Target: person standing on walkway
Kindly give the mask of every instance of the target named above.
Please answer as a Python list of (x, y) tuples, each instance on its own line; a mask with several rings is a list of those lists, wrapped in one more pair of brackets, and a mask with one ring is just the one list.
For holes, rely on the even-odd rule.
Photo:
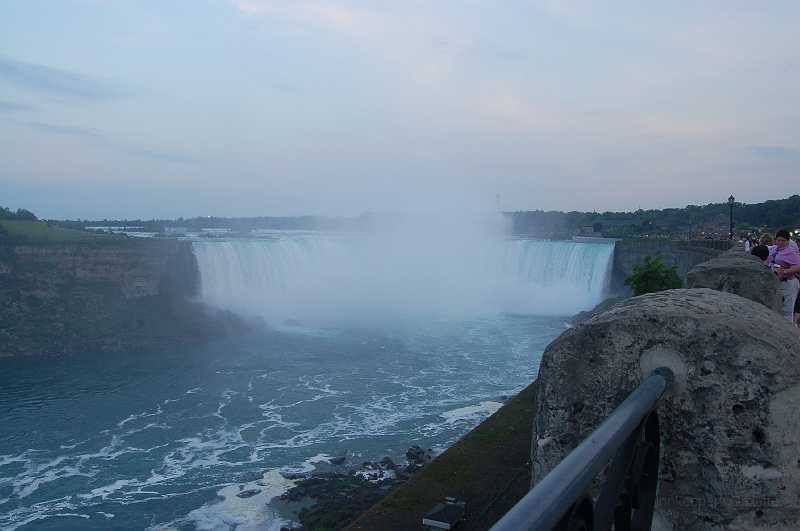
[(783, 314), (791, 323), (794, 319), (794, 308), (800, 285), (797, 276), (800, 271), (800, 253), (797, 248), (789, 245), (791, 240), (790, 233), (786, 230), (779, 230), (775, 236), (776, 250), (771, 253), (767, 263), (778, 276), (781, 284), (783, 299)]

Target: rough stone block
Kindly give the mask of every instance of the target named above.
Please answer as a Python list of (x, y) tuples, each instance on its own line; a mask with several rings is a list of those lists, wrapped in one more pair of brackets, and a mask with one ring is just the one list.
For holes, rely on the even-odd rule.
[(735, 250), (723, 254), (696, 266), (686, 275), (686, 288), (708, 288), (735, 294), (757, 302), (777, 312), (781, 311), (781, 295), (779, 283), (776, 276), (756, 257), (741, 251)]
[(762, 304), (728, 293), (704, 288), (674, 290), (635, 297), (565, 332), (547, 348), (540, 367), (532, 447), (533, 479), (540, 479), (609, 415), (640, 382), (644, 373), (662, 362), (678, 372), (678, 383), (658, 407), (662, 433), (662, 455), (656, 520), (659, 528), (686, 531), (713, 530), (800, 529), (800, 332)]

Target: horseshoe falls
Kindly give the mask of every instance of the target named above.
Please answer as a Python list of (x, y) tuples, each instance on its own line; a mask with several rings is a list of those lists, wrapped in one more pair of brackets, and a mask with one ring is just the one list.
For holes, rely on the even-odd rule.
[(246, 334), (198, 347), (111, 354), (98, 352), (57, 359), (5, 359), (0, 378), (0, 472), (0, 530), (87, 529), (215, 530), (279, 529), (295, 518), (276, 501), (295, 481), (291, 479), (339, 456), (348, 456), (348, 466), (389, 457), (401, 464), (410, 445), (443, 451), (535, 379), (543, 351), (567, 326), (567, 316), (598, 303), (608, 286), (613, 245), (478, 237), (458, 228), (434, 234), (333, 235), (282, 233), (263, 239), (193, 241), (202, 286), (198, 297), (208, 305), (265, 321)]
[(314, 235), (287, 236), (264, 240), (235, 240), (220, 242), (194, 242), (194, 249), (200, 272), (202, 300), (212, 306), (263, 318), (276, 325), (289, 321), (313, 325), (338, 325), (381, 324), (427, 319), (452, 319), (504, 313), (544, 315), (570, 315), (593, 306), (601, 301), (608, 289), (614, 245), (565, 241), (508, 240), (481, 246), (453, 247), (446, 241), (426, 241), (423, 248), (401, 247), (379, 239)]

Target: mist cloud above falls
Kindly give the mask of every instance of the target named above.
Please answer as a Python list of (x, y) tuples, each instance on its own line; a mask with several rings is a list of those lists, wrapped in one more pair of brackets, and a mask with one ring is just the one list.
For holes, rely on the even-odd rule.
[(495, 213), (460, 215), (442, 213), (431, 217), (403, 216), (367, 235), (285, 235), (274, 241), (197, 242), (194, 249), (200, 266), (203, 300), (211, 305), (262, 318), (276, 327), (288, 322), (311, 326), (380, 326), (492, 316), (505, 312), (568, 315), (598, 302), (604, 291), (611, 247), (559, 242), (512, 241), (508, 238), (502, 216)]

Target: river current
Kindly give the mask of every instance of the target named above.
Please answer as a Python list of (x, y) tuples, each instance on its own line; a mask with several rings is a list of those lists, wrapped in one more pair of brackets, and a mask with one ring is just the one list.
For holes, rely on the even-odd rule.
[[(567, 327), (566, 314), (593, 304), (599, 295), (586, 296), (577, 307), (561, 309), (554, 303), (531, 307), (530, 311), (489, 311), (451, 314), (439, 311), (419, 319), (399, 320), (391, 313), (391, 324), (367, 320), (359, 327), (340, 319), (324, 324), (320, 312), (303, 310), (323, 303), (300, 294), (277, 322), (273, 311), (262, 315), (270, 324), (261, 331), (192, 349), (114, 354), (89, 353), (63, 358), (0, 359), (0, 528), (5, 529), (278, 529), (285, 523), (268, 502), (293, 485), (281, 472), (300, 472), (334, 456), (347, 455), (359, 462), (388, 456), (400, 462), (409, 445), (445, 449), (535, 378), (541, 355), (547, 344)], [(205, 243), (197, 253), (207, 299), (224, 308), (235, 301), (223, 297), (241, 280), (260, 283), (261, 296), (280, 300), (293, 279), (276, 275), (273, 266), (251, 264), (270, 254), (251, 243)], [(608, 248), (573, 247), (580, 244), (564, 242), (570, 248), (534, 249), (539, 261), (547, 250), (557, 262), (550, 274), (522, 275), (533, 288), (550, 293), (560, 274), (573, 275), (570, 255), (586, 261), (587, 251), (599, 264), (608, 263)], [(283, 242), (295, 255), (273, 248), (296, 264), (284, 275), (310, 275), (296, 242)], [(234, 283), (225, 288), (209, 285), (211, 275), (218, 275), (216, 282)], [(244, 257), (251, 261), (240, 274), (234, 270)], [(258, 492), (246, 499), (235, 495), (244, 489)], [(469, 292), (462, 302), (473, 305), (476, 292)], [(354, 301), (345, 299), (339, 307), (347, 309)], [(338, 269), (340, 286), (348, 280)], [(253, 307), (252, 296), (241, 310)], [(429, 300), (423, 297), (414, 302), (423, 306)], [(606, 271), (595, 275), (605, 283)], [(516, 264), (517, 278), (525, 264)], [(236, 280), (236, 274), (255, 276)], [(534, 311), (544, 307), (559, 311)]]

